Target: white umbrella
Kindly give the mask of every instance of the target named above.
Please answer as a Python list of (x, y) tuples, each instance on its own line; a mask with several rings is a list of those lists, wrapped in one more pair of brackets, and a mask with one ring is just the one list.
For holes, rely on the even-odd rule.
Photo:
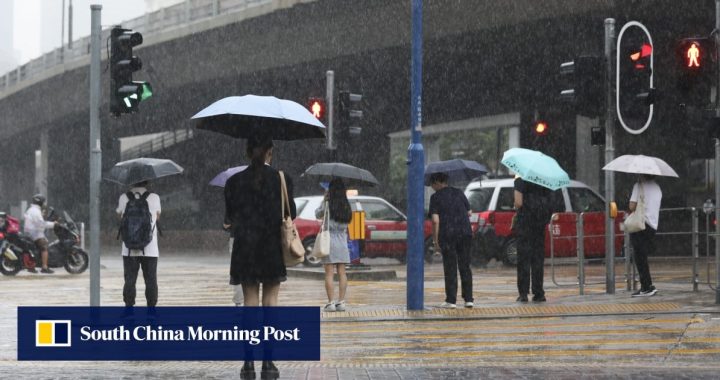
[(678, 175), (666, 162), (659, 158), (651, 156), (639, 155), (623, 155), (613, 160), (602, 168), (604, 170), (614, 171), (637, 174), (645, 174), (659, 176), (679, 177)]

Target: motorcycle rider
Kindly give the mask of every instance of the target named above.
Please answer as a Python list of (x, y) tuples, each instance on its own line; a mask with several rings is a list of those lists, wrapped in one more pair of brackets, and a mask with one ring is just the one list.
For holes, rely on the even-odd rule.
[[(42, 208), (45, 204), (46, 198), (41, 194), (37, 194), (32, 197), (31, 204), (24, 215), (24, 233), (31, 237), (34, 242), (41, 257), (41, 262), (42, 266), (41, 273), (51, 274), (55, 272), (48, 268), (48, 241), (45, 235), (45, 229), (56, 227), (56, 222), (45, 221)], [(32, 273), (38, 272), (34, 267), (27, 270)]]

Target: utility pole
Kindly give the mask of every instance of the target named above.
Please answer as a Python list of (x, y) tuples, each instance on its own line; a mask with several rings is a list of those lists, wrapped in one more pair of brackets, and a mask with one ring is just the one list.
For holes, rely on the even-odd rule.
[(71, 50), (72, 48), (72, 43), (73, 39), (72, 35), (73, 21), (73, 11), (72, 0), (69, 0), (68, 17), (68, 49)]
[(89, 171), (90, 251), (90, 306), (100, 306), (100, 242), (99, 238), (100, 226), (99, 206), (100, 194), (101, 164), (102, 160), (100, 112), (101, 80), (100, 70), (101, 58), (101, 13), (102, 5), (92, 4), (91, 9), (91, 49), (90, 72), (90, 98), (89, 102), (90, 118), (89, 147), (90, 154)]
[[(715, 203), (715, 221), (720, 220), (720, 139), (715, 139)], [(720, 223), (715, 223), (715, 252), (716, 274), (716, 281), (715, 285), (716, 297), (715, 303), (720, 305), (720, 240)], [(715, 116), (720, 112), (720, 60), (717, 60), (717, 78), (715, 96)], [(720, 44), (720, 35), (717, 34), (720, 26), (720, 0), (716, 0), (716, 25), (714, 34), (716, 49)]]
[[(613, 90), (612, 79), (615, 78), (612, 64), (613, 60), (613, 48), (615, 45), (615, 19), (609, 18), (604, 20), (605, 32), (605, 44), (604, 51), (606, 62), (606, 113), (604, 122), (605, 134), (605, 166), (614, 159), (614, 144), (613, 139), (614, 135), (615, 115), (616, 110), (615, 105), (615, 94)], [(615, 242), (614, 219), (610, 217), (611, 205), (614, 201), (614, 172), (606, 169), (605, 174), (605, 197), (606, 227), (605, 241), (606, 263), (606, 294), (615, 294), (615, 269), (614, 264), (615, 249), (614, 244)]]

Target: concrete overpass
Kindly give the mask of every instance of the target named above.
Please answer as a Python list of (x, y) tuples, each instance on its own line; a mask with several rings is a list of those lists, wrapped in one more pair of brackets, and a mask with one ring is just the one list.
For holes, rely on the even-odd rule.
[[(221, 97), (251, 93), (273, 95), (302, 102), (310, 96), (325, 96), (325, 70), (335, 70), (337, 88), (363, 93), (365, 99), (361, 138), (353, 138), (341, 132), (338, 159), (371, 169), (385, 186), (373, 191), (404, 207), (401, 167), (392, 164), (390, 133), (402, 144), (409, 122), (410, 3), (405, 1), (297, 0), (204, 0), (185, 3), (122, 25), (144, 33), (145, 43), (135, 50), (145, 65), (136, 77), (152, 82), (155, 94), (136, 114), (113, 119), (107, 113), (109, 73), (103, 73), (102, 140), (104, 172), (121, 158), (119, 138), (159, 132), (192, 131), (191, 115)], [(602, 53), (603, 19), (614, 16), (621, 23), (637, 18), (656, 31), (656, 75), (671, 78), (672, 40), (688, 32), (685, 21), (694, 21), (695, 27), (712, 29), (712, 0), (685, 6), (669, 0), (655, 0), (642, 3), (606, 0), (490, 1), (425, 0), (424, 15), (425, 44), (423, 122), (437, 138), (428, 140), (429, 159), (442, 158), (443, 131), (499, 131), (502, 151), (509, 143), (531, 146), (535, 143), (526, 127), (538, 113), (552, 120), (553, 134), (544, 149), (557, 157), (573, 176), (600, 188), (600, 150), (589, 145), (587, 126), (598, 122), (581, 118), (556, 103), (558, 64), (581, 52)], [(86, 220), (87, 197), (89, 58), (81, 40), (59, 58), (56, 52), (0, 78), (0, 146), (6, 158), (0, 162), (0, 206), (7, 209), (46, 187), (50, 202)], [(155, 191), (168, 197), (163, 206), (168, 229), (218, 228), (222, 211), (221, 193), (205, 185), (218, 171), (245, 162), (242, 142), (204, 131), (194, 131), (193, 136), (146, 155), (172, 158), (187, 169), (184, 176), (156, 182)], [(278, 143), (274, 163), (296, 177), (311, 163), (332, 158), (321, 141)], [(667, 109), (644, 137), (621, 137), (617, 151), (637, 149), (651, 154), (657, 142), (680, 132), (667, 127), (678, 115)], [(103, 228), (114, 225), (112, 211), (120, 188), (104, 183), (102, 200), (105, 210)], [(676, 169), (687, 167), (688, 154), (680, 153), (668, 159)], [(317, 193), (317, 184), (298, 179), (298, 193)], [(171, 203), (173, 194), (184, 201)], [(35, 150), (45, 152), (36, 161)]]

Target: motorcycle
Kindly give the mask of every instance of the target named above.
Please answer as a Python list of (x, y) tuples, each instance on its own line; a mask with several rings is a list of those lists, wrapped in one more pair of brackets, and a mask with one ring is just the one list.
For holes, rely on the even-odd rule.
[[(40, 263), (40, 254), (31, 238), (19, 232), (19, 221), (15, 218), (0, 212), (0, 253), (0, 273), (11, 276), (16, 274), (23, 269), (33, 269)], [(53, 229), (57, 239), (48, 245), (48, 267), (53, 268), (64, 267), (66, 271), (72, 274), (80, 274), (87, 269), (89, 261), (88, 255), (80, 246), (80, 235), (78, 227), (67, 212), (63, 212), (63, 218), (58, 218), (51, 208), (48, 219), (57, 222)]]

